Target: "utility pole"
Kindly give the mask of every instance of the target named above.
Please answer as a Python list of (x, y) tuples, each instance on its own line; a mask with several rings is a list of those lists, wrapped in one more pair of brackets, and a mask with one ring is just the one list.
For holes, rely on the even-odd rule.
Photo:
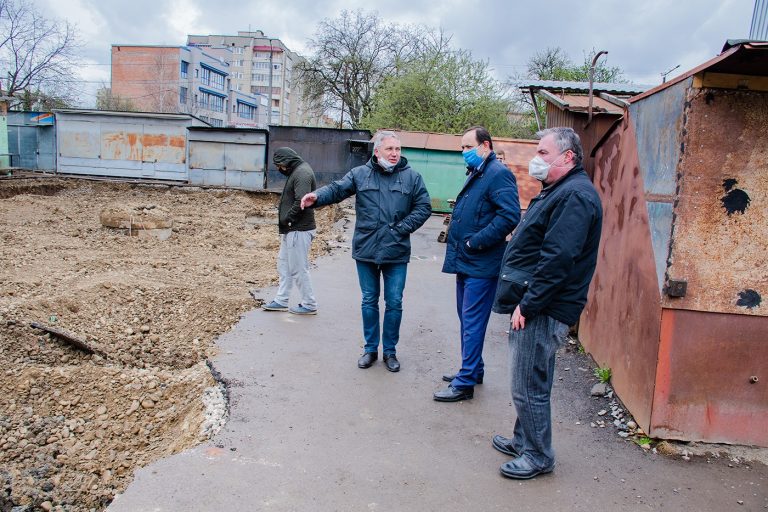
[(273, 101), (272, 97), (273, 89), (273, 44), (272, 46), (273, 39), (269, 38), (270, 51), (269, 58), (269, 88), (268, 99), (269, 97), (268, 106), (268, 125), (272, 125), (272, 109)]
[(590, 124), (593, 116), (593, 99), (594, 93), (593, 89), (594, 81), (594, 74), (598, 59), (601, 55), (608, 54), (608, 52), (602, 50), (594, 55), (590, 68), (589, 75), (589, 96), (588, 115), (588, 119), (585, 125), (585, 127)]

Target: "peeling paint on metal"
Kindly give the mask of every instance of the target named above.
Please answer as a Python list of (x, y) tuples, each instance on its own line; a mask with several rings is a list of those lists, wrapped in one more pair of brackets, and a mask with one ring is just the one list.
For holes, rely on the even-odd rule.
[(664, 307), (703, 311), (768, 316), (768, 310), (763, 306), (744, 307), (741, 293), (748, 288), (763, 296), (768, 292), (768, 181), (766, 175), (768, 164), (768, 95), (764, 93), (711, 89), (693, 89), (689, 98), (690, 108), (686, 125), (685, 150), (680, 163), (681, 191), (675, 211), (675, 225), (668, 272), (669, 278), (689, 282), (686, 297), (664, 299)]
[(587, 304), (579, 325), (579, 336), (585, 347), (600, 365), (618, 369), (612, 378), (612, 384), (639, 424), (646, 429), (650, 423), (659, 334), (660, 296), (649, 217), (635, 142), (635, 135), (631, 120), (625, 119), (596, 153), (594, 182), (602, 201), (604, 213), (602, 233), (596, 271), (590, 289)]

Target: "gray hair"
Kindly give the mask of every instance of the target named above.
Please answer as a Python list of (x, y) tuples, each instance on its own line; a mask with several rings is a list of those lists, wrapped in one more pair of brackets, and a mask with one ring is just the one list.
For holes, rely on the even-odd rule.
[(583, 151), (579, 136), (572, 128), (566, 127), (554, 127), (541, 130), (536, 133), (536, 138), (541, 139), (549, 135), (554, 135), (554, 142), (561, 153), (569, 150), (573, 152), (574, 156), (574, 163), (577, 165), (581, 164), (583, 159)]
[(385, 138), (393, 138), (399, 141), (401, 141), (396, 133), (392, 131), (384, 130), (377, 132), (373, 138), (374, 150), (378, 149), (381, 144)]

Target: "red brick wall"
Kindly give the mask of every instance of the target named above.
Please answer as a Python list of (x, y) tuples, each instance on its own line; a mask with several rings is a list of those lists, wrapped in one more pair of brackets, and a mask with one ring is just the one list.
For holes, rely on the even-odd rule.
[[(112, 94), (131, 101), (138, 110), (150, 112), (178, 112), (180, 68), (180, 48), (150, 47), (112, 46)], [(190, 62), (189, 73), (194, 73)]]

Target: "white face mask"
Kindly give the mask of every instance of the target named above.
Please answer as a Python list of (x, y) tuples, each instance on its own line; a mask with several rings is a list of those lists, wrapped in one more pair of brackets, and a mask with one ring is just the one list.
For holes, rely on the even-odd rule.
[(537, 154), (529, 163), (529, 175), (534, 178), (540, 181), (544, 181), (547, 177), (550, 169), (552, 165), (547, 163)]
[[(536, 179), (540, 181), (545, 181), (547, 178), (551, 167), (557, 162), (557, 158), (550, 164), (546, 163), (541, 156), (537, 155), (529, 163), (529, 175)], [(560, 156), (563, 154), (562, 152)]]
[(389, 161), (382, 157), (377, 156), (377, 161), (379, 165), (383, 168), (388, 171), (394, 167), (400, 161), (393, 163), (389, 162)]

